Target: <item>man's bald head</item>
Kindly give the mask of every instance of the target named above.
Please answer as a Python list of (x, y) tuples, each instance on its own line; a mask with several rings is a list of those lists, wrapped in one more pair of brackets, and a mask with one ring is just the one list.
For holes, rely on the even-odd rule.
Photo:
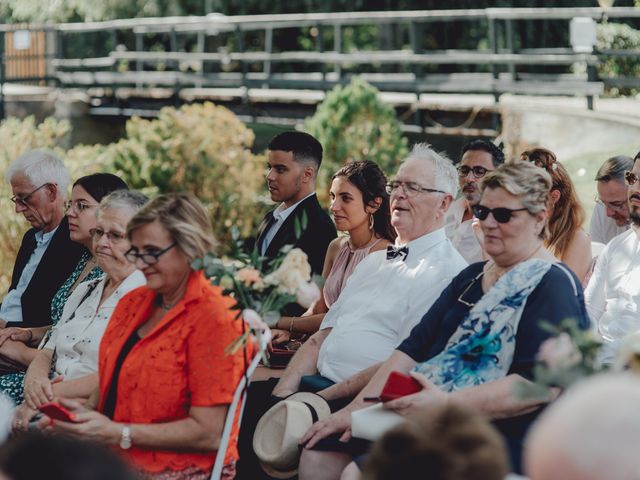
[(525, 469), (530, 480), (640, 480), (640, 455), (637, 448), (640, 437), (640, 377), (630, 374), (607, 374), (588, 379), (571, 388), (544, 412), (532, 428), (526, 440), (525, 451)]

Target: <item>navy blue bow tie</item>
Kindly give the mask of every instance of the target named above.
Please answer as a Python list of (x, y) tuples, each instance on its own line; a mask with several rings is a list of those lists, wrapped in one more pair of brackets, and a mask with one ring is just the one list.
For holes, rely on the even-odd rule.
[(399, 256), (402, 257), (402, 260), (405, 261), (408, 254), (408, 250), (407, 246), (400, 247), (396, 247), (392, 245), (387, 246), (387, 251), (386, 258), (387, 260), (394, 259)]

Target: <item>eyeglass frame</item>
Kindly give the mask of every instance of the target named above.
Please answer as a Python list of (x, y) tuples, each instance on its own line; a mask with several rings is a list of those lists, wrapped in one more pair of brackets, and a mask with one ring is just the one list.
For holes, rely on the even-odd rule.
[[(69, 200), (64, 202), (65, 213), (69, 211), (69, 210), (73, 210), (76, 214), (80, 214), (93, 207), (97, 207), (99, 204), (92, 204), (78, 203), (81, 201), (75, 201)], [(78, 208), (78, 205), (82, 205), (82, 208)]]
[[(124, 256), (129, 262), (134, 264), (137, 263), (138, 259), (140, 260), (148, 266), (156, 265), (159, 261), (158, 258), (166, 253), (178, 244), (175, 241), (167, 247), (163, 249), (153, 253), (149, 253), (149, 252), (142, 254), (135, 252), (137, 249), (136, 247), (132, 247), (126, 252)], [(149, 257), (154, 258), (153, 262), (149, 262), (143, 257)], [(134, 257), (133, 260), (129, 257)]]
[[(119, 243), (126, 238), (126, 234), (122, 234), (115, 232), (110, 231), (106, 231), (100, 228), (93, 228), (89, 230), (90, 237), (95, 241), (99, 241), (102, 237), (106, 235), (109, 242), (113, 244)], [(98, 235), (98, 238), (95, 238), (98, 232), (103, 232)]]
[[(640, 177), (631, 171), (629, 170), (624, 172), (624, 176), (625, 184), (629, 187), (630, 187), (636, 184), (640, 179)], [(630, 176), (634, 178), (633, 182), (629, 181)]]
[(27, 207), (31, 206), (28, 203), (29, 198), (38, 191), (48, 185), (53, 184), (50, 182), (46, 182), (29, 193), (23, 196), (13, 195), (9, 200), (15, 204), (19, 204), (22, 206)]
[[(482, 178), (488, 173), (494, 171), (494, 170), (481, 166), (476, 166), (472, 167), (465, 165), (461, 165), (456, 168), (457, 174), (458, 172), (458, 177), (462, 178), (466, 178), (471, 172), (473, 175), (473, 177), (477, 179)], [(482, 169), (483, 173), (479, 175), (476, 173), (476, 169)], [(461, 172), (464, 169), (468, 169), (466, 173)]]
[[(487, 219), (489, 214), (491, 214), (497, 223), (504, 224), (509, 222), (513, 217), (513, 212), (524, 211), (528, 211), (528, 208), (524, 207), (517, 209), (512, 209), (504, 207), (497, 207), (492, 209), (483, 205), (477, 204), (472, 207), (473, 215), (481, 221), (485, 221)], [(483, 219), (478, 213), (478, 209), (486, 209), (486, 214)], [(498, 217), (503, 218), (500, 212), (507, 211), (508, 217), (504, 220), (500, 220)], [(498, 216), (497, 218), (495, 212), (498, 211)]]
[(410, 197), (418, 194), (422, 192), (435, 193), (439, 193), (446, 194), (446, 192), (440, 190), (423, 187), (415, 182), (406, 182), (394, 180), (385, 184), (385, 189), (389, 195), (390, 195), (399, 188), (402, 187), (404, 194)]

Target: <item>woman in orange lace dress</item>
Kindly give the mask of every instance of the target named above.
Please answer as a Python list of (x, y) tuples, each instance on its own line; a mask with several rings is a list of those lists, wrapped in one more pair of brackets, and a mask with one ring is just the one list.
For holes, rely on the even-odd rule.
[[(85, 438), (113, 445), (129, 459), (145, 479), (206, 479), (210, 476), (228, 408), (244, 368), (242, 351), (227, 356), (225, 349), (241, 332), (241, 322), (235, 320), (234, 301), (208, 282), (202, 273), (191, 270), (191, 262), (213, 248), (210, 223), (204, 209), (194, 196), (183, 194), (172, 194), (155, 198), (133, 217), (126, 230), (132, 245), (126, 256), (145, 274), (147, 284), (124, 297), (116, 307), (101, 343), (99, 361), (99, 399), (96, 411), (88, 411), (71, 401), (60, 401), (75, 412), (75, 422), (55, 422), (54, 428)], [(223, 478), (230, 479), (235, 475), (236, 448), (233, 437), (226, 455)]]

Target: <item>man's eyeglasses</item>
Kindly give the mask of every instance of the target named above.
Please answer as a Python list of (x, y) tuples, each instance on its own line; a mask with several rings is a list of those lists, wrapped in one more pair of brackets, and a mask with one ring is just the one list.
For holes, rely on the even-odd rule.
[(28, 203), (29, 198), (38, 191), (48, 185), (49, 185), (49, 183), (45, 183), (35, 189), (29, 193), (23, 196), (14, 195), (10, 200), (15, 204), (19, 204), (26, 207), (29, 206)]
[(94, 228), (89, 230), (89, 232), (94, 241), (99, 241), (105, 234), (110, 243), (117, 243), (121, 241), (125, 238), (125, 235), (117, 232), (108, 231), (104, 231), (103, 229), (98, 228)]
[(638, 182), (639, 178), (636, 174), (630, 171), (626, 171), (624, 174), (625, 183), (629, 186), (633, 186), (636, 182)]
[(622, 211), (626, 209), (627, 209), (627, 204), (626, 200), (613, 202), (606, 202), (602, 200), (596, 195), (594, 199), (596, 203), (601, 205), (613, 211)]
[(441, 193), (447, 193), (440, 190), (428, 188), (423, 187), (416, 183), (412, 182), (393, 181), (388, 183), (387, 183), (385, 187), (388, 194), (391, 194), (395, 191), (402, 187), (404, 193), (408, 196), (413, 196), (418, 194), (422, 192)]
[(470, 172), (473, 172), (473, 176), (476, 178), (481, 178), (489, 171), (493, 171), (481, 166), (468, 167), (470, 166), (458, 166), (457, 170), (459, 177), (464, 178), (468, 176)]
[(73, 210), (77, 215), (93, 207), (97, 207), (97, 204), (88, 204), (83, 201), (78, 200), (74, 201), (69, 200), (64, 203), (65, 211)]
[(496, 208), (492, 209), (482, 205), (477, 205), (472, 208), (474, 214), (478, 219), (482, 221), (486, 220), (490, 212), (492, 214), (495, 220), (499, 223), (508, 223), (512, 217), (514, 212), (529, 210), (526, 208), (512, 209), (501, 207)]
[(137, 249), (133, 247), (125, 253), (125, 256), (128, 261), (132, 263), (136, 263), (138, 259), (142, 260), (146, 265), (152, 265), (157, 264), (160, 256), (161, 256), (178, 244), (174, 242), (166, 248), (155, 252), (138, 253)]

